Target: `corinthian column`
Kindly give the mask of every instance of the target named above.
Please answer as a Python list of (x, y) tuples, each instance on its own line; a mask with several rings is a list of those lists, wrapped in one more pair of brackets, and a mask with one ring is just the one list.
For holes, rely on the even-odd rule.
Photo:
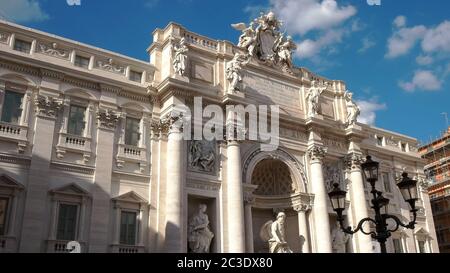
[(245, 241), (244, 208), (241, 161), (240, 149), (240, 145), (238, 141), (234, 139), (228, 139), (227, 144), (227, 187), (228, 217), (228, 233), (229, 247), (228, 251), (232, 253), (241, 253), (245, 252), (245, 247), (246, 239)]
[(295, 212), (296, 210), (298, 214), (298, 222), (299, 236), (301, 240), (302, 244), (301, 249), (301, 253), (309, 253), (310, 251), (310, 245), (308, 231), (308, 224), (306, 214), (311, 208), (311, 206), (309, 205), (302, 204), (295, 207), (294, 208)]
[(181, 114), (171, 114), (164, 121), (169, 127), (167, 149), (167, 169), (166, 192), (166, 216), (165, 239), (165, 251), (171, 253), (181, 253), (183, 250), (184, 242), (182, 242), (182, 211), (181, 206), (182, 202), (183, 171), (182, 167), (183, 157), (183, 127)]
[[(361, 155), (356, 153), (349, 153), (345, 159), (347, 169), (350, 173), (351, 197), (351, 202), (352, 210), (356, 219), (356, 224), (361, 220), (365, 218), (369, 217), (368, 208), (365, 195), (364, 188), (364, 183), (362, 175), (361, 164), (363, 160)], [(360, 233), (355, 234), (355, 238), (357, 245), (357, 250), (361, 253), (373, 253), (372, 242), (371, 237), (363, 234), (359, 232)], [(368, 227), (365, 227), (365, 230), (368, 231)]]
[(311, 183), (312, 187), (312, 191), (315, 195), (315, 201), (313, 210), (315, 225), (314, 225), (316, 241), (317, 241), (316, 247), (316, 251), (320, 253), (332, 253), (331, 241), (330, 226), (327, 202), (328, 202), (328, 197), (324, 181), (322, 169), (322, 161), (326, 153), (326, 149), (322, 147), (314, 145), (308, 149), (308, 153), (310, 160)]

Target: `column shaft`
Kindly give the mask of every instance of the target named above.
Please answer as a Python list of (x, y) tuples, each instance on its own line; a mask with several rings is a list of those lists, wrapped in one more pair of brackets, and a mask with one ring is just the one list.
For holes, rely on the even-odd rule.
[(228, 213), (228, 235), (229, 247), (228, 251), (232, 253), (241, 253), (245, 252), (244, 206), (243, 197), (242, 178), (242, 174), (239, 142), (235, 141), (228, 141), (227, 152), (227, 191)]
[(309, 253), (310, 251), (309, 242), (308, 229), (308, 225), (307, 221), (306, 212), (305, 210), (299, 210), (298, 213), (298, 221), (299, 235), (302, 241), (301, 252), (304, 253)]

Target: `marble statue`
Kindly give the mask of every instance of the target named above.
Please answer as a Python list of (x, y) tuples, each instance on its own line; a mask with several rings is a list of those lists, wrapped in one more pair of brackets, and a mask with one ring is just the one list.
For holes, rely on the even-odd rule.
[(286, 37), (279, 31), (283, 23), (279, 20), (278, 20), (273, 12), (270, 12), (266, 14), (263, 13), (248, 26), (244, 23), (232, 24), (232, 27), (242, 32), (241, 37), (240, 35), (238, 46), (246, 50), (246, 55), (256, 58), (256, 60), (268, 65), (281, 67), (288, 72), (292, 72), (292, 53), (297, 47), (290, 36)]
[(351, 235), (345, 234), (339, 227), (335, 227), (332, 232), (332, 247), (333, 253), (347, 253), (347, 251), (346, 247)]
[(347, 110), (346, 125), (347, 127), (351, 125), (356, 124), (358, 116), (361, 114), (361, 110), (353, 100), (352, 98), (353, 94), (351, 92), (347, 91), (346, 91), (344, 95), (344, 96), (346, 103)]
[(285, 224), (286, 214), (283, 212), (279, 212), (276, 221), (269, 221), (264, 224), (261, 230), (260, 235), (264, 241), (268, 241), (270, 253), (293, 253), (286, 241), (286, 237)]
[(229, 93), (234, 93), (241, 90), (240, 85), (242, 81), (242, 66), (247, 64), (249, 60), (245, 60), (243, 55), (238, 53), (236, 53), (232, 61), (231, 61), (227, 64), (226, 71), (226, 76), (230, 84), (229, 87)]
[(215, 168), (215, 164), (216, 160), (214, 145), (212, 142), (207, 141), (203, 141), (193, 140), (191, 143), (189, 150), (189, 165), (190, 169), (202, 171), (207, 172), (213, 172)]
[(188, 230), (188, 236), (189, 248), (191, 252), (198, 253), (210, 253), (210, 248), (211, 242), (214, 237), (214, 233), (210, 231), (209, 225), (209, 221), (208, 216), (206, 213), (207, 206), (204, 204), (200, 204), (198, 211), (189, 221)]
[(186, 46), (185, 39), (181, 37), (179, 44), (175, 44), (173, 47), (174, 53), (173, 63), (173, 67), (175, 71), (175, 73), (183, 77), (186, 69), (187, 57), (188, 47)]
[(282, 66), (289, 70), (287, 71), (292, 71), (293, 66), (292, 59), (292, 52), (296, 50), (297, 46), (293, 41), (291, 36), (287, 36), (287, 38), (285, 39), (280, 39), (276, 46), (277, 51), (279, 60)]
[(319, 85), (317, 81), (312, 81), (311, 83), (311, 87), (308, 92), (306, 98), (308, 106), (308, 117), (313, 117), (319, 114), (320, 107), (320, 103), (319, 101), (320, 97), (324, 91), (325, 91), (328, 86), (328, 83), (322, 84), (324, 85)]

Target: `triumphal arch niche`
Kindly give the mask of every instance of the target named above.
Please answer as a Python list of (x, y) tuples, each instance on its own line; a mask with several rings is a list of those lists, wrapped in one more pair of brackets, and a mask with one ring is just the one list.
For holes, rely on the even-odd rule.
[(246, 216), (247, 223), (251, 223), (252, 238), (247, 238), (249, 245), (253, 245), (253, 251), (256, 253), (265, 253), (270, 252), (268, 241), (271, 237), (269, 224), (278, 216), (280, 212), (284, 213), (286, 217), (284, 225), (284, 238), (287, 244), (292, 251), (297, 253), (308, 252), (310, 238), (308, 217), (314, 201), (314, 195), (307, 193), (307, 180), (304, 167), (298, 160), (282, 149), (271, 152), (265, 152), (257, 149), (248, 156), (244, 165), (244, 175), (246, 183), (251, 184), (254, 188), (253, 194), (246, 201), (251, 208), (246, 208), (251, 211)]

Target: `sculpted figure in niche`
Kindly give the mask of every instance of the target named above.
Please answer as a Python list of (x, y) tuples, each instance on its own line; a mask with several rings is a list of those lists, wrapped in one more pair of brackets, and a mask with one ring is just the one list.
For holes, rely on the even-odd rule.
[(353, 94), (351, 92), (347, 91), (346, 91), (344, 95), (344, 96), (346, 103), (347, 110), (346, 125), (347, 127), (351, 125), (356, 124), (358, 116), (360, 115), (361, 111), (360, 109), (355, 102), (354, 102), (352, 98)]
[(319, 101), (322, 94), (326, 89), (328, 87), (328, 83), (321, 85), (316, 81), (312, 81), (311, 83), (311, 87), (309, 90), (306, 98), (308, 106), (308, 117), (313, 117), (319, 114), (320, 109), (320, 105)]
[(175, 73), (181, 76), (183, 76), (185, 72), (186, 68), (187, 56), (188, 48), (185, 43), (185, 39), (183, 38), (182, 37), (179, 43), (174, 45), (174, 50), (173, 67), (175, 71)]
[(198, 212), (190, 219), (188, 229), (188, 241), (191, 252), (198, 253), (210, 253), (210, 248), (211, 242), (215, 234), (211, 232), (209, 226), (209, 219), (206, 213), (207, 206), (204, 204), (200, 204), (199, 207)]
[(287, 215), (283, 212), (278, 213), (276, 221), (269, 221), (263, 225), (260, 234), (261, 238), (265, 241), (268, 241), (270, 253), (293, 253), (286, 241), (285, 222), (286, 216)]
[(240, 85), (242, 81), (242, 66), (247, 64), (249, 60), (250, 59), (245, 59), (245, 58), (242, 54), (236, 53), (232, 61), (231, 61), (227, 64), (226, 73), (227, 78), (230, 84), (229, 89), (229, 93), (234, 93), (241, 90)]
[(346, 247), (348, 242), (350, 238), (350, 235), (344, 233), (339, 227), (335, 227), (332, 232), (332, 247), (333, 253), (347, 253), (347, 251)]

